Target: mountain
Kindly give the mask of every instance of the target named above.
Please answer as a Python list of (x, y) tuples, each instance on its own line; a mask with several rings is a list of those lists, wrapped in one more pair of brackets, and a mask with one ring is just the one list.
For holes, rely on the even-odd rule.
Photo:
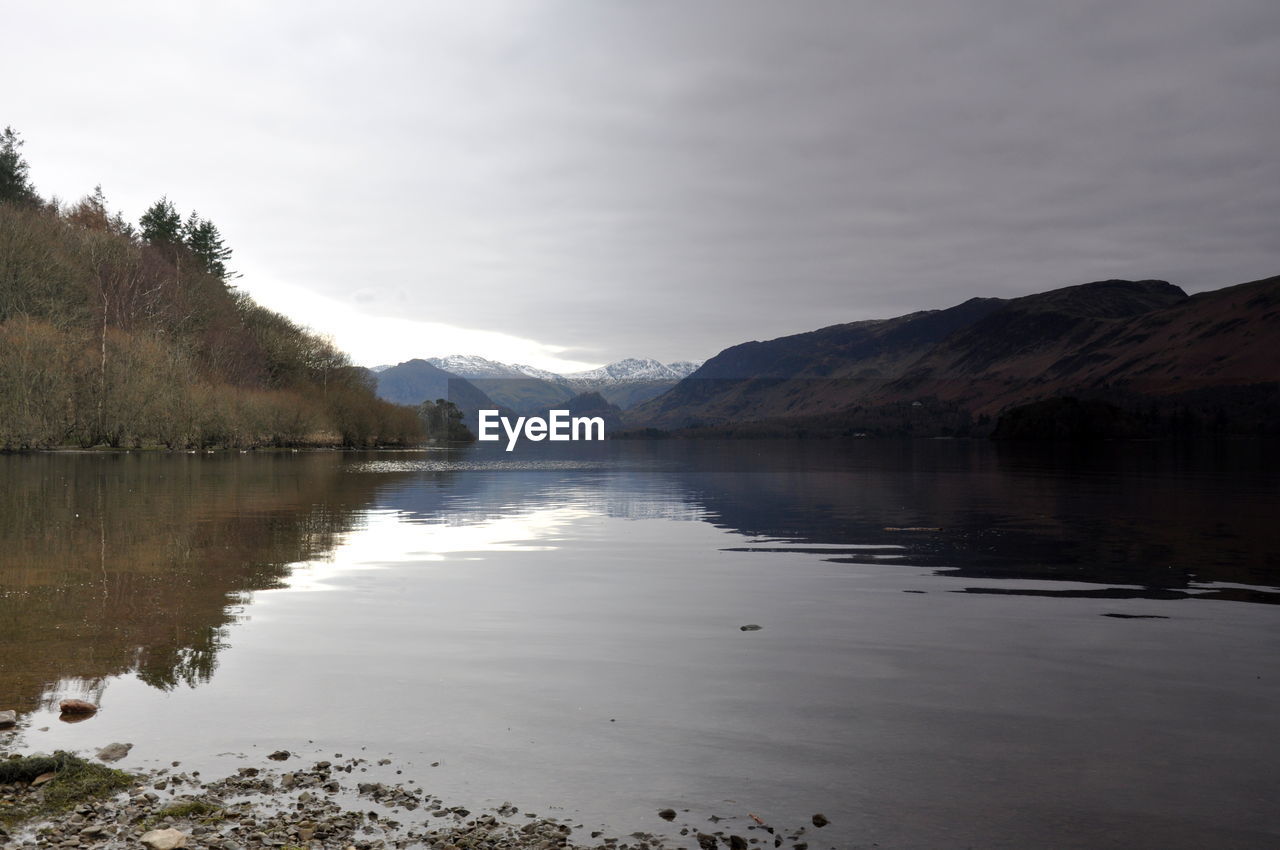
[(573, 390), (561, 385), (560, 375), (529, 366), (507, 364), (472, 355), (451, 355), (443, 357), (436, 357), (421, 361), (455, 376), (465, 379), (494, 402), (494, 407), (500, 406), (520, 415), (532, 415), (541, 413), (574, 395)]
[(559, 382), (563, 380), (560, 375), (534, 367), (521, 364), (507, 364), (472, 355), (450, 355), (445, 357), (428, 358), (426, 362), (460, 377), (471, 379), (489, 379), (532, 378), (554, 382)]
[(678, 361), (667, 365), (653, 359), (627, 358), (595, 369), (564, 375), (564, 381), (571, 387), (582, 392), (598, 392), (610, 403), (626, 410), (665, 393), (698, 368), (701, 363), (692, 361)]
[(559, 406), (578, 393), (599, 391), (606, 401), (624, 410), (662, 394), (696, 369), (701, 362), (683, 361), (667, 364), (651, 359), (628, 358), (595, 369), (577, 373), (560, 374), (522, 364), (508, 364), (478, 356), (457, 354), (425, 360), (429, 364), (470, 381), (496, 402), (522, 415), (534, 415)]
[(413, 359), (371, 374), (376, 381), (376, 391), (379, 398), (399, 404), (418, 406), (424, 401), (432, 401), (443, 398), (453, 402), (464, 413), (464, 421), (474, 434), (477, 430), (477, 410), (482, 409), (495, 409), (501, 407), (485, 393), (469, 381), (421, 359)]
[(1280, 277), (1191, 296), (1164, 281), (1102, 281), (1011, 299), (972, 299), (952, 308), (834, 326), (765, 342), (745, 343), (722, 351), (664, 395), (628, 410), (624, 419), (629, 427), (769, 433), (807, 430), (825, 434), (859, 430), (905, 433), (968, 433), (990, 429), (998, 415), (1017, 406), (1068, 395), (1086, 396), (1133, 409), (1143, 406), (1154, 415), (1173, 416), (1178, 408), (1244, 425), (1246, 419), (1262, 427), (1277, 402), (1280, 377)]
[(593, 391), (580, 394), (566, 401), (563, 406), (568, 410), (571, 416), (600, 417), (604, 420), (606, 434), (616, 430), (621, 424), (621, 411), (619, 407), (610, 403), (598, 392)]
[(633, 383), (661, 381), (678, 381), (692, 373), (700, 365), (689, 361), (681, 361), (668, 365), (652, 359), (627, 358), (598, 368), (563, 376), (564, 380), (574, 386), (595, 388), (623, 383)]
[(428, 358), (426, 362), (464, 378), (477, 379), (533, 378), (568, 386), (597, 388), (603, 386), (624, 383), (640, 383), (658, 381), (678, 381), (692, 373), (701, 365), (701, 361), (678, 361), (668, 364), (652, 359), (626, 358), (595, 369), (574, 373), (561, 374), (522, 364), (508, 364), (473, 355), (456, 355)]
[(658, 381), (642, 381), (627, 383), (622, 382), (598, 386), (592, 390), (588, 384), (585, 392), (597, 392), (610, 403), (625, 411), (667, 392), (677, 384), (678, 380), (662, 380)]
[(473, 378), (473, 383), (501, 405), (510, 409), (520, 415), (544, 415), (547, 409), (562, 407), (564, 402), (575, 394), (573, 390), (558, 383), (533, 377), (512, 377), (508, 378)]
[(688, 376), (698, 369), (706, 361), (676, 361), (666, 364), (667, 368), (676, 373), (680, 379)]

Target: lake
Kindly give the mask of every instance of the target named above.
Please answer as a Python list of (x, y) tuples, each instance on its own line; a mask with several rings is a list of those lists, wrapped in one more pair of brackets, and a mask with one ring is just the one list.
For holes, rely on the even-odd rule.
[[(20, 724), (0, 740), (10, 750), (94, 749), (116, 740), (135, 744), (123, 767), (156, 768), (178, 761), (212, 779), (283, 748), (313, 759), (361, 755), (459, 806), (496, 806), (505, 801), (613, 834), (747, 825), (752, 813), (818, 847), (1280, 847), (1280, 451), (1266, 443), (1109, 443), (1083, 447), (1022, 447), (963, 441), (858, 440), (846, 442), (622, 442), (369, 453), (303, 452), (200, 455), (69, 453), (0, 456), (0, 709), (18, 708)], [(60, 723), (56, 703), (70, 696), (99, 702), (102, 711), (83, 723)], [(656, 817), (667, 806), (680, 812), (671, 825)]]

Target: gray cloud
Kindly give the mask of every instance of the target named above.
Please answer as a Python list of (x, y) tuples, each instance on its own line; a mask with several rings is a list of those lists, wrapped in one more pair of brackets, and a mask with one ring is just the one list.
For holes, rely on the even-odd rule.
[(377, 314), (488, 329), (570, 347), (578, 359), (703, 357), (739, 341), (958, 302), (973, 295), (1008, 295), (1106, 277), (1162, 277), (1193, 291), (1280, 273), (1280, 157), (1280, 5), (1259, 2), (954, 3), (582, 3), (406, 4), (362, 9), (314, 4), (185, 8), (34, 5), (9, 14), (28, 36), (0, 58), (9, 87), (0, 119), (23, 130), (38, 187), (70, 197), (103, 182), (110, 198), (133, 216), (162, 192), (215, 218), (226, 233), (247, 278), (288, 280)]

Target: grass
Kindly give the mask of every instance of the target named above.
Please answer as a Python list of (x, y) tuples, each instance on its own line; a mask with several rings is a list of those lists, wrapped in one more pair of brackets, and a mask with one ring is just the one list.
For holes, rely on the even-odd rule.
[(206, 800), (183, 800), (178, 803), (166, 806), (141, 823), (143, 830), (150, 830), (164, 821), (195, 821), (199, 823), (216, 823), (228, 816), (220, 805), (215, 805)]
[(189, 799), (169, 805), (145, 820), (142, 825), (144, 829), (150, 829), (166, 819), (185, 819), (194, 820), (202, 824), (212, 823), (224, 819), (225, 813), (222, 808), (205, 800), (195, 799)]
[(137, 778), (128, 773), (84, 760), (66, 752), (57, 752), (53, 756), (27, 757), (0, 762), (0, 783), (30, 782), (40, 775), (52, 772), (54, 777), (42, 785), (39, 791), (28, 795), (28, 799), (0, 808), (0, 823), (13, 824), (34, 818), (51, 816), (71, 809), (85, 800), (110, 796), (134, 784)]

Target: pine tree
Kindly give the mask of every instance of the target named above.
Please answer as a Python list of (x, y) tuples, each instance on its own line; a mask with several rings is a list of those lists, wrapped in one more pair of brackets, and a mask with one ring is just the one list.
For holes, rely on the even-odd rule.
[(232, 250), (226, 247), (216, 226), (207, 219), (203, 219), (193, 210), (183, 226), (183, 230), (186, 246), (202, 265), (204, 271), (224, 281), (233, 276), (225, 265), (232, 255)]
[(28, 179), (29, 165), (21, 155), (20, 149), (24, 143), (12, 127), (6, 126), (0, 136), (0, 202), (10, 202), (24, 204), (36, 203), (39, 199)]
[(173, 203), (165, 196), (150, 206), (139, 220), (142, 237), (153, 246), (160, 247), (165, 246), (170, 247), (183, 244), (183, 225), (182, 220)]

